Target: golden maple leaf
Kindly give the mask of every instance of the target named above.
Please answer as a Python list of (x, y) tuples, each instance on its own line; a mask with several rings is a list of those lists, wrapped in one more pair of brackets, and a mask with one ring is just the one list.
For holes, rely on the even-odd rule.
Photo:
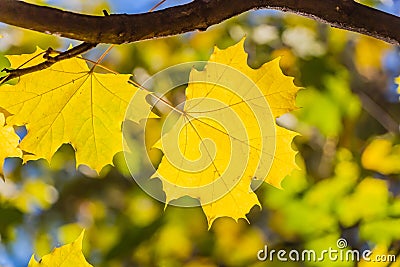
[[(293, 83), (293, 78), (284, 76), (279, 66), (279, 59), (272, 60), (255, 71), (247, 65), (247, 55), (243, 49), (244, 39), (237, 44), (225, 50), (216, 49), (202, 71), (192, 70), (186, 92), (186, 100), (183, 111), (175, 110), (172, 115), (167, 117), (166, 124), (173, 124), (167, 120), (175, 122), (174, 126), (154, 146), (161, 149), (164, 155), (157, 171), (153, 176), (161, 179), (167, 202), (187, 195), (198, 199), (207, 217), (209, 228), (217, 217), (227, 216), (235, 219), (244, 218), (254, 205), (260, 205), (256, 195), (250, 187), (252, 179), (261, 180), (278, 187), (285, 176), (298, 167), (295, 162), (295, 152), (291, 147), (292, 140), (297, 134), (277, 125), (275, 119), (285, 113), (295, 109), (295, 96), (298, 89)], [(180, 117), (174, 116), (180, 112)]]
[(93, 266), (87, 262), (82, 252), (82, 243), (84, 235), (84, 230), (76, 240), (69, 244), (54, 249), (51, 253), (44, 256), (42, 258), (39, 262), (36, 261), (33, 254), (28, 264), (28, 267), (52, 267), (71, 266), (88, 267)]
[(19, 137), (11, 126), (5, 125), (5, 117), (3, 113), (0, 113), (0, 145), (1, 143), (0, 150), (0, 177), (3, 173), (3, 166), (5, 158), (10, 157), (20, 157), (22, 156), (22, 152), (18, 147), (19, 142), (20, 138)]
[[(16, 85), (3, 85), (0, 89), (0, 106), (12, 114), (7, 120), (8, 125), (26, 125), (28, 132), (20, 144), (21, 149), (34, 155), (28, 159), (44, 158), (49, 161), (58, 148), (64, 143), (69, 143), (75, 148), (77, 165), (85, 164), (99, 172), (106, 165), (112, 163), (113, 156), (122, 149), (122, 140), (121, 125), (129, 102), (134, 94), (139, 94), (141, 100), (137, 104), (138, 119), (142, 111), (144, 115), (149, 107), (145, 100), (146, 93), (128, 84), (129, 75), (113, 74), (99, 74), (90, 69), (82, 58), (72, 58), (57, 63), (47, 69), (29, 74), (21, 77)], [(43, 50), (39, 49), (34, 53), (8, 57), (13, 68), (17, 68), (22, 65), (26, 67), (40, 63)]]

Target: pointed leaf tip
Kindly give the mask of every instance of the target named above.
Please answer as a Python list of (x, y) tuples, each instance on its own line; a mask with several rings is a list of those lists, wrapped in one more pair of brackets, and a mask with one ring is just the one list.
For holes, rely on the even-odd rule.
[(51, 253), (44, 256), (42, 258), (39, 262), (35, 259), (33, 254), (28, 264), (28, 267), (60, 267), (69, 266), (90, 267), (94, 267), (87, 262), (82, 252), (82, 244), (85, 230), (83, 230), (76, 240), (69, 244), (64, 245), (60, 247), (54, 249)]

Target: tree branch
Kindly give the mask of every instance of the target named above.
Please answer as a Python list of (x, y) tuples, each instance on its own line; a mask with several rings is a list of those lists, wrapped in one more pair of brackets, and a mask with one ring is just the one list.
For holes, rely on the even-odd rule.
[(118, 14), (107, 16), (93, 16), (63, 11), (59, 9), (35, 5), (15, 0), (0, 0), (0, 21), (12, 25), (41, 32), (52, 34), (92, 43), (107, 43), (120, 44), (158, 37), (180, 34), (198, 29), (203, 30), (213, 25), (249, 10), (267, 8), (291, 12), (323, 22), (335, 27), (368, 35), (396, 45), (400, 44), (400, 18), (360, 4), (350, 0), (236, 0), (196, 0), (187, 4), (149, 13), (126, 15), (128, 14)]

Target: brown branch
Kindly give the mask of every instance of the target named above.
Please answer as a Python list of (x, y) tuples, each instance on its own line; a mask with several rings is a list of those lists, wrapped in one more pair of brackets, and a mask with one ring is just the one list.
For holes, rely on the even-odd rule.
[(77, 56), (95, 47), (98, 44), (88, 43), (85, 42), (83, 43), (53, 57), (53, 56), (48, 55), (53, 51), (50, 47), (43, 55), (44, 61), (36, 65), (24, 68), (10, 69), (5, 68), (1, 70), (9, 74), (0, 79), (0, 85), (12, 79), (20, 77), (24, 75), (45, 69), (50, 67), (57, 62)]
[(320, 21), (335, 27), (368, 35), (396, 45), (400, 44), (400, 18), (360, 4), (350, 0), (196, 0), (187, 4), (149, 13), (128, 15), (124, 14), (105, 16), (93, 16), (63, 11), (59, 9), (35, 5), (15, 0), (0, 0), (0, 21), (12, 25), (37, 31), (61, 36), (92, 43), (109, 43), (118, 44), (171, 35), (179, 34), (199, 29), (201, 30), (249, 10), (265, 8), (280, 10), (294, 13)]

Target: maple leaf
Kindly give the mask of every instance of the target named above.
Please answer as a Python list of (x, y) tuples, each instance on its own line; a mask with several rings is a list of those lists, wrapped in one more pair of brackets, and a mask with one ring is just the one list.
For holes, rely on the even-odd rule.
[[(138, 119), (149, 107), (145, 100), (145, 92), (128, 84), (129, 75), (113, 74), (99, 74), (90, 69), (82, 58), (72, 58), (54, 64), (50, 68), (23, 76), (16, 85), (5, 85), (0, 88), (0, 106), (12, 114), (7, 119), (8, 125), (26, 125), (28, 132), (20, 144), (21, 150), (34, 154), (27, 159), (45, 158), (49, 161), (58, 148), (64, 143), (69, 143), (75, 148), (77, 165), (85, 164), (99, 172), (106, 165), (112, 163), (113, 156), (122, 149), (122, 139), (121, 126), (128, 103), (134, 94), (139, 94), (137, 106)], [(38, 48), (35, 53), (15, 56), (8, 56), (12, 67), (16, 68), (22, 65), (26, 67), (40, 63), (43, 50)]]
[(19, 137), (11, 126), (5, 125), (5, 117), (3, 113), (0, 113), (0, 145), (1, 143), (0, 150), (0, 177), (3, 173), (3, 166), (5, 158), (10, 157), (20, 157), (22, 156), (22, 152), (18, 147), (19, 142), (20, 138)]
[[(256, 195), (250, 187), (252, 179), (259, 179), (280, 188), (282, 179), (297, 167), (295, 157), (296, 153), (291, 147), (291, 142), (297, 134), (277, 125), (275, 119), (281, 115), (295, 109), (295, 96), (298, 89), (293, 83), (293, 78), (284, 75), (279, 66), (279, 58), (267, 63), (255, 70), (247, 66), (247, 55), (243, 49), (244, 40), (225, 50), (216, 49), (202, 72), (192, 69), (186, 91), (186, 101), (182, 112), (174, 110), (174, 116), (167, 116), (166, 123), (172, 124), (168, 120), (176, 121), (174, 126), (153, 146), (163, 151), (164, 155), (157, 171), (153, 176), (161, 179), (166, 197), (167, 203), (186, 195), (199, 199), (210, 226), (217, 217), (227, 216), (235, 219), (244, 218), (253, 206), (260, 205)], [(180, 117), (175, 116), (178, 112)]]
[(84, 231), (83, 231), (76, 240), (69, 244), (54, 249), (51, 253), (44, 256), (42, 258), (39, 262), (36, 261), (33, 254), (28, 264), (28, 267), (54, 267), (71, 266), (88, 267), (93, 266), (87, 262), (82, 252), (82, 243), (84, 235)]

